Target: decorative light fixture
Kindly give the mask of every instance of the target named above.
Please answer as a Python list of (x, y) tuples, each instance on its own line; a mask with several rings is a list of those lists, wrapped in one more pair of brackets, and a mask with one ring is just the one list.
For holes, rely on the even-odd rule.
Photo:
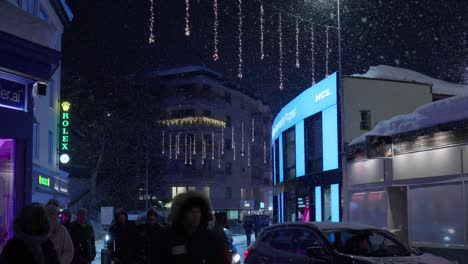
[(242, 0), (238, 0), (238, 9), (239, 7), (238, 15), (239, 19), (238, 30), (238, 41), (239, 45), (238, 52), (239, 63), (238, 68), (238, 78), (241, 79), (243, 78), (242, 67), (243, 60), (242, 55), (243, 57), (242, 42), (243, 32), (242, 27), (243, 23), (242, 10)]
[(206, 117), (184, 117), (186, 118), (181, 118), (162, 120), (157, 121), (159, 125), (168, 126), (173, 126), (192, 125), (202, 125), (218, 127), (226, 127), (226, 122), (224, 121)]
[(295, 56), (296, 62), (295, 64), (296, 68), (300, 68), (299, 53), (299, 37), (300, 31), (298, 18), (296, 18), (296, 36), (295, 34), (296, 47)]
[(284, 90), (283, 70), (283, 49), (282, 22), (282, 17), (280, 12), (279, 14), (279, 24), (278, 29), (279, 41), (278, 45), (279, 49), (279, 88), (281, 91)]
[(218, 48), (218, 27), (219, 23), (218, 18), (218, 0), (213, 0), (214, 21), (213, 27), (214, 47), (213, 60), (216, 61), (219, 59)]
[(185, 0), (185, 9), (186, 13), (185, 18), (185, 36), (190, 36), (190, 0)]
[(68, 112), (71, 106), (71, 104), (67, 101), (65, 101), (61, 103), (62, 109), (64, 112)]
[(251, 130), (252, 132), (252, 142), (256, 141), (255, 140), (255, 120), (253, 116), (252, 118)]
[(260, 59), (263, 60), (265, 56), (264, 53), (264, 16), (264, 11), (263, 0), (260, 0), (260, 50), (261, 54)]
[(155, 3), (153, 3), (157, 0), (150, 0), (150, 21), (149, 30), (150, 32), (149, 36), (148, 41), (149, 44), (153, 44), (155, 41), (154, 27), (155, 21), (155, 16), (154, 7)]
[(67, 154), (61, 154), (60, 157), (60, 159), (59, 157), (61, 163), (66, 164), (70, 161), (70, 156)]

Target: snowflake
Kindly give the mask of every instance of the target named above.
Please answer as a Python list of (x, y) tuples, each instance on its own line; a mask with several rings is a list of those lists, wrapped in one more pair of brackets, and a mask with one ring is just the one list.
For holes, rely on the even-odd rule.
[(362, 23), (367, 23), (367, 17), (362, 17), (361, 19)]

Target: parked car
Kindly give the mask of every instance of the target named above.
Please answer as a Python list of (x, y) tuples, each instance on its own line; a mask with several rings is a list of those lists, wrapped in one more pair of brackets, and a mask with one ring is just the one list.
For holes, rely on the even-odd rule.
[(275, 225), (265, 228), (255, 243), (244, 252), (245, 264), (261, 263), (276, 264), (309, 264), (313, 263), (328, 264), (376, 264), (380, 263), (391, 264), (395, 263), (442, 264), (450, 264), (448, 260), (411, 248), (389, 232), (373, 226), (326, 222), (328, 223), (288, 223)]
[(231, 264), (240, 264), (241, 262), (241, 258), (239, 253), (237, 249), (234, 245), (233, 242), (233, 238), (231, 233), (228, 228), (224, 228), (224, 233), (228, 244), (230, 255), (231, 253), (231, 260), (232, 258)]

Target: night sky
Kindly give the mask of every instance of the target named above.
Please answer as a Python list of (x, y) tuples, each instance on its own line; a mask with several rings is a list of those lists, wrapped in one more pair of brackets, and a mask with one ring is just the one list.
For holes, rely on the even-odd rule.
[[(185, 0), (154, 0), (156, 7), (156, 44), (148, 45), (149, 0), (114, 0), (110, 1), (80, 0), (70, 2), (75, 15), (72, 27), (68, 31), (64, 39), (64, 72), (68, 82), (80, 80), (98, 87), (109, 85), (121, 76), (142, 71), (193, 64), (204, 65), (223, 74), (226, 80), (261, 99), (275, 110), (311, 85), (310, 26), (313, 21), (315, 32), (315, 55), (316, 80), (322, 79), (325, 74), (325, 25), (336, 27), (336, 0), (265, 0), (265, 59), (260, 61), (259, 0), (243, 0), (243, 16), (244, 77), (241, 82), (236, 78), (238, 63), (238, 0), (218, 0), (219, 10), (219, 47), (220, 61), (212, 61), (213, 47), (213, 0), (191, 0), (191, 37), (184, 37), (185, 13)], [(468, 0), (341, 0), (343, 74), (364, 73), (371, 66), (383, 64), (411, 69), (433, 77), (456, 83), (468, 84)], [(306, 20), (300, 22), (300, 69), (295, 69), (295, 18), (283, 14), (284, 71), (285, 91), (279, 92), (278, 69), (279, 62), (278, 47), (278, 12), (272, 5)], [(337, 71), (337, 34), (335, 28), (330, 28), (330, 71)]]

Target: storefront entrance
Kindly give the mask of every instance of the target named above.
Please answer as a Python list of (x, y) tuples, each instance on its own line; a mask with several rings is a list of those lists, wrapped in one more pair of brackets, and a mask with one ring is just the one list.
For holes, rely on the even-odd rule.
[(0, 138), (0, 252), (7, 239), (11, 236), (13, 227), (12, 225), (14, 216), (14, 193), (15, 159), (15, 140), (11, 139), (4, 139)]

